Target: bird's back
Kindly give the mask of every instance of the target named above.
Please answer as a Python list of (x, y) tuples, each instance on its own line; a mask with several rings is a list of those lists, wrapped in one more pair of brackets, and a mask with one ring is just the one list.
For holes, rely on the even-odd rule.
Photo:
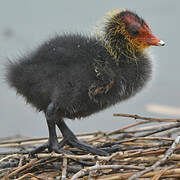
[[(81, 86), (81, 93), (83, 93), (83, 88), (87, 90), (88, 86), (92, 82), (94, 77), (92, 64), (95, 56), (96, 57), (98, 50), (102, 50), (99, 44), (95, 38), (90, 38), (80, 35), (65, 35), (61, 36), (57, 36), (41, 45), (37, 50), (31, 54), (22, 58), (18, 61), (9, 63), (7, 67), (7, 78), (10, 85), (16, 89), (19, 94), (23, 95), (28, 102), (34, 105), (37, 109), (41, 110), (45, 110), (47, 106), (52, 100), (57, 93), (62, 94), (62, 99), (70, 93), (78, 93), (79, 89), (76, 88)], [(84, 77), (83, 74), (87, 74)]]

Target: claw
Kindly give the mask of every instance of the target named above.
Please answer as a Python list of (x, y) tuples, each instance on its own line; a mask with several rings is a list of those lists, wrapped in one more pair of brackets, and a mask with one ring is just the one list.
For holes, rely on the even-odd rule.
[(72, 138), (68, 140), (67, 139), (67, 143), (72, 146), (80, 149), (91, 153), (97, 155), (105, 156), (109, 155), (108, 153), (100, 149), (97, 149), (90, 145), (84, 142), (79, 141), (77, 138)]
[(62, 140), (60, 143), (56, 144), (49, 145), (49, 142), (47, 142), (36, 148), (29, 152), (30, 155), (32, 156), (38, 153), (41, 153), (42, 152), (47, 148), (49, 152), (54, 152), (60, 154), (72, 154), (71, 152), (66, 150), (60, 149), (61, 148), (65, 145), (64, 141)]

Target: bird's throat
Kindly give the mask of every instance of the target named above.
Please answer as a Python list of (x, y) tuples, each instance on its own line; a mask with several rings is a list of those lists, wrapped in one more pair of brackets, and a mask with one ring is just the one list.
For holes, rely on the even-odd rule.
[(138, 49), (133, 43), (128, 41), (128, 40), (122, 35), (118, 37), (110, 36), (106, 36), (105, 35), (103, 44), (107, 51), (113, 58), (118, 65), (119, 63), (119, 62), (124, 60), (129, 63), (134, 62), (138, 60), (139, 54), (143, 53), (145, 51), (142, 49)]

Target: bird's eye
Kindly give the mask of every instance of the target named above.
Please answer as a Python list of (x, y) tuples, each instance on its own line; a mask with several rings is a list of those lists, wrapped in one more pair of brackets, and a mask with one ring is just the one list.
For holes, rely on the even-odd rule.
[(139, 29), (140, 27), (136, 25), (132, 24), (134, 25), (131, 25), (127, 26), (127, 30), (129, 33), (131, 35), (135, 37), (139, 35)]
[(133, 28), (131, 28), (130, 31), (131, 35), (136, 36), (140, 35), (139, 34), (139, 31), (137, 29)]

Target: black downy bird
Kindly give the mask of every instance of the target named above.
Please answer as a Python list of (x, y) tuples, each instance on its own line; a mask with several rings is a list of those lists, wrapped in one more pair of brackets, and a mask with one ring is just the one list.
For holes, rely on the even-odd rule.
[[(152, 34), (151, 30), (145, 21), (135, 13), (128, 10), (115, 10), (108, 17), (100, 34), (93, 37), (86, 36), (79, 34), (65, 34), (57, 36), (47, 41), (39, 47), (32, 53), (23, 57), (16, 62), (8, 62), (6, 78), (10, 86), (16, 89), (17, 93), (23, 96), (27, 102), (31, 104), (38, 110), (44, 112), (49, 130), (49, 141), (31, 152), (34, 153), (41, 152), (48, 147), (49, 152), (53, 151), (57, 153), (63, 153), (63, 145), (69, 145), (94, 154), (103, 155), (108, 154), (104, 150), (98, 149), (78, 140), (71, 130), (67, 126), (64, 121), (64, 118), (74, 119), (86, 117), (105, 109), (117, 103), (133, 96), (143, 88), (150, 79), (152, 66), (150, 57), (146, 54), (146, 49), (151, 46), (163, 46), (164, 42)], [(56, 131), (56, 126), (59, 128), (63, 136), (63, 140), (58, 142)]]

